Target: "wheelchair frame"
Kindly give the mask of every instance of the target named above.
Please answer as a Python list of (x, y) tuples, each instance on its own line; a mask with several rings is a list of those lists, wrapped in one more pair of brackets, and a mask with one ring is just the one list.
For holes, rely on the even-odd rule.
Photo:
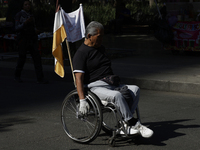
[[(108, 140), (109, 147), (110, 146), (115, 146), (115, 140), (122, 130), (125, 134), (121, 137), (129, 137), (128, 133), (127, 135), (127, 130), (123, 122), (123, 118), (119, 110), (114, 103), (110, 102), (109, 102), (105, 105), (103, 105), (102, 101), (92, 92), (89, 89), (85, 90), (86, 99), (90, 106), (90, 110), (87, 115), (81, 115), (79, 112), (79, 99), (77, 90), (76, 89), (72, 91), (65, 97), (65, 98), (62, 104), (61, 113), (61, 119), (63, 127), (63, 128), (65, 132), (71, 140), (72, 140), (79, 143), (87, 143), (91, 142), (96, 139), (100, 132), (102, 128), (102, 130), (111, 136)], [(137, 118), (140, 122), (139, 108), (137, 106), (136, 112)], [(109, 115), (115, 116), (113, 117), (109, 117)]]

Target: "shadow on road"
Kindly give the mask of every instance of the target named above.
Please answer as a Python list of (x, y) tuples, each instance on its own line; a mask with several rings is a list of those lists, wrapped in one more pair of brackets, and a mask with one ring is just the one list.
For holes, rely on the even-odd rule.
[[(159, 122), (144, 123), (149, 125), (148, 127), (152, 129), (154, 131), (154, 135), (150, 138), (142, 138), (141, 136), (133, 138), (123, 138), (121, 137), (116, 139), (115, 142), (115, 147), (122, 147), (134, 145), (140, 146), (138, 145), (149, 145), (160, 146), (164, 146), (168, 145), (164, 142), (171, 139), (186, 135), (186, 133), (177, 132), (176, 130), (181, 129), (196, 128), (200, 128), (200, 125), (184, 125), (180, 123), (190, 121), (193, 119), (184, 119), (182, 120), (167, 121)], [(103, 133), (102, 133), (98, 136), (104, 141), (105, 145), (109, 143), (107, 142), (109, 138), (107, 134)], [(98, 144), (99, 143), (90, 143), (90, 145), (98, 145)], [(99, 144), (100, 145), (102, 145), (103, 144)]]
[(1, 119), (0, 122), (0, 132), (12, 131), (10, 130), (13, 130), (9, 127), (11, 127), (18, 124), (23, 124), (34, 123), (34, 119), (26, 118), (18, 117), (14, 117), (16, 118), (11, 118)]

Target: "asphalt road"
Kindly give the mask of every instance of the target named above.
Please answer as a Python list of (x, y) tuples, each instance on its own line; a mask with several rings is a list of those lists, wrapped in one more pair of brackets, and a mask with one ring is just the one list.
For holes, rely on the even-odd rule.
[[(107, 145), (107, 139), (110, 137), (102, 131), (98, 137), (94, 141), (87, 145), (75, 143), (69, 139), (62, 128), (60, 116), (61, 105), (64, 98), (68, 92), (74, 89), (73, 83), (66, 79), (56, 80), (51, 80), (49, 84), (36, 84), (34, 79), (30, 78), (25, 78), (24, 83), (16, 83), (11, 75), (7, 77), (6, 73), (0, 73), (0, 86), (1, 84), (0, 96), (0, 150), (87, 150), (91, 149), (100, 150), (104, 149), (107, 150), (113, 150), (117, 149), (124, 150), (130, 150), (134, 149), (141, 150), (158, 150), (162, 149), (191, 150), (195, 150), (200, 149), (199, 137), (200, 131), (200, 115), (199, 111), (200, 107), (200, 96), (194, 95), (175, 93), (157, 91), (141, 90), (141, 96), (139, 104), (142, 123), (154, 130), (154, 136), (149, 139), (140, 138), (139, 143), (136, 143), (130, 139), (116, 141), (116, 147), (112, 148)], [(34, 72), (30, 72), (31, 75)]]

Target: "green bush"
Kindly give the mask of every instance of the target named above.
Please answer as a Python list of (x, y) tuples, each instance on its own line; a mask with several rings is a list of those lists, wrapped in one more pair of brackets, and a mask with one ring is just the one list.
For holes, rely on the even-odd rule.
[(108, 4), (109, 5), (99, 5), (93, 4), (95, 5), (85, 5), (83, 6), (85, 22), (87, 24), (92, 21), (96, 21), (100, 22), (105, 26), (107, 25), (110, 20), (114, 19), (115, 15), (115, 10), (112, 6)]
[(144, 23), (144, 22), (146, 23), (154, 20), (155, 18), (155, 14), (157, 13), (156, 8), (157, 10), (156, 5), (154, 5), (150, 8), (148, 3), (144, 3), (135, 1), (133, 1), (128, 3), (127, 2), (126, 7), (131, 11), (132, 19), (138, 22), (139, 23)]
[[(108, 23), (109, 21), (114, 19), (115, 17), (115, 8), (110, 4), (103, 5), (99, 3), (94, 3), (87, 3), (83, 4), (84, 17), (86, 26), (89, 22), (96, 20), (95, 21), (101, 22), (104, 26), (108, 25)], [(131, 12), (132, 19), (139, 23), (146, 23), (151, 21), (155, 19), (155, 15), (157, 12), (156, 7), (155, 5), (150, 8), (148, 4), (146, 3), (145, 3), (134, 1), (133, 0), (126, 3), (126, 8), (128, 8)], [(76, 10), (79, 6), (79, 4), (75, 5), (74, 4), (73, 10)]]
[(3, 7), (3, 9), (1, 6), (0, 11), (0, 18), (2, 18), (6, 17), (7, 7)]

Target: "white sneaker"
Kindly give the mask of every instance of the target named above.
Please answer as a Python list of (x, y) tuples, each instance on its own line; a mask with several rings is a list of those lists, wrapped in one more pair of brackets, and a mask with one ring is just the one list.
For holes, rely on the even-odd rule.
[(148, 128), (143, 125), (138, 121), (134, 127), (136, 129), (138, 129), (142, 137), (146, 138), (150, 138), (153, 134), (153, 131), (152, 130)]
[[(124, 124), (125, 130), (127, 130), (127, 134), (130, 135), (138, 134), (139, 132), (140, 131), (133, 126), (127, 126), (127, 124), (123, 122)], [(120, 134), (124, 135), (122, 134), (125, 134), (124, 131), (123, 132), (121, 129)], [(121, 128), (122, 130), (122, 127)]]

